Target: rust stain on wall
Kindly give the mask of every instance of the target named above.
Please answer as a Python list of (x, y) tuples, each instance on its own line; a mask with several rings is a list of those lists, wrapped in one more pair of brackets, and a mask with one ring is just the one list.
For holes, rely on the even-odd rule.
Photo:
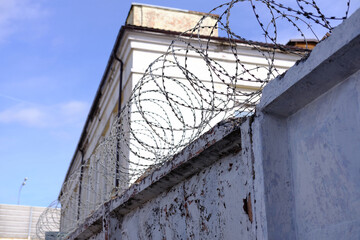
[(251, 205), (251, 194), (249, 193), (247, 197), (244, 199), (243, 200), (243, 208), (245, 212), (248, 216), (251, 223), (253, 222), (252, 203)]

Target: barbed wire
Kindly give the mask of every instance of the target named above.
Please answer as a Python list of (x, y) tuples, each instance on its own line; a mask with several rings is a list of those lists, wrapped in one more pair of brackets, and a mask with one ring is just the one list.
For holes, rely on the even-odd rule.
[[(273, 0), (234, 0), (218, 6), (201, 18), (195, 27), (183, 33), (173, 40), (165, 53), (151, 63), (140, 80), (135, 83), (129, 98), (122, 106), (120, 113), (112, 125), (110, 132), (98, 145), (95, 152), (76, 169), (72, 169), (63, 185), (59, 200), (43, 213), (37, 225), (37, 234), (42, 236), (53, 226), (47, 226), (48, 222), (59, 224), (52, 209), (61, 207), (61, 230), (58, 237), (60, 239), (73, 231), (102, 204), (120, 195), (133, 184), (137, 184), (154, 169), (166, 162), (217, 123), (227, 118), (244, 116), (253, 114), (265, 84), (286, 71), (289, 65), (279, 63), (286, 60), (293, 63), (305, 55), (310, 51), (279, 44), (280, 25), (286, 32), (293, 28), (309, 46), (306, 34), (311, 33), (311, 38), (322, 39), (314, 33), (313, 25), (319, 26), (331, 33), (335, 21), (340, 21), (348, 17), (350, 1), (344, 2), (346, 6), (344, 15), (339, 17), (325, 15), (314, 0), (295, 0), (293, 6)], [(248, 4), (244, 11), (251, 10), (264, 38), (263, 42), (252, 41), (232, 31), (231, 22), (240, 16), (232, 14), (238, 4)], [(208, 25), (209, 19), (214, 21), (212, 25)], [(225, 37), (217, 37), (218, 32)]]
[(59, 237), (61, 236), (57, 233), (60, 227), (60, 207), (59, 209), (60, 204), (56, 201), (54, 201), (48, 206), (40, 216), (38, 221), (36, 225), (36, 234), (37, 239), (44, 239), (46, 234), (52, 233), (56, 236)]

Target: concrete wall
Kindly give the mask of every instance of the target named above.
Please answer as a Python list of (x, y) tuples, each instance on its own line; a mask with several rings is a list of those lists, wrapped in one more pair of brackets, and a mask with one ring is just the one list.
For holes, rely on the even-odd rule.
[[(241, 151), (218, 160), (214, 163), (189, 178), (177, 184), (171, 188), (142, 205), (134, 209), (120, 218), (112, 218), (110, 224), (111, 239), (254, 239), (254, 235), (252, 229), (252, 216), (245, 212), (244, 205), (251, 208), (252, 177), (251, 160), (246, 149), (242, 149)], [(250, 144), (249, 139), (244, 139), (246, 141)], [(244, 134), (246, 138), (249, 135)], [(241, 134), (238, 134), (239, 139)]]
[(264, 89), (262, 101), (258, 107), (259, 112), (254, 125), (255, 131), (254, 142), (259, 142), (259, 147), (254, 150), (259, 167), (263, 172), (263, 184), (258, 183), (261, 202), (257, 202), (263, 211), (258, 215), (265, 216), (266, 221), (262, 227), (262, 232), (270, 239), (360, 239), (360, 107), (360, 10), (335, 30), (331, 37), (319, 44), (313, 51), (308, 59), (299, 63), (288, 71), (283, 78), (277, 78)]
[[(44, 207), (24, 206), (20, 205), (16, 205), (0, 204), (0, 240), (5, 239), (40, 239), (36, 235), (36, 226), (40, 216), (47, 209)], [(48, 219), (50, 226), (54, 226), (48, 231), (59, 231), (59, 226), (55, 227), (56, 226), (55, 221), (59, 221), (60, 215), (61, 214), (57, 214), (58, 219)], [(44, 237), (43, 235), (39, 237)]]
[(300, 239), (349, 239), (354, 236), (360, 237), (360, 189), (360, 95), (360, 72), (358, 72), (288, 118), (288, 134), (290, 157), (292, 161), (293, 185), (297, 232)]
[(205, 134), (160, 168), (154, 170), (135, 185), (131, 186), (123, 195), (104, 204), (73, 233), (69, 237), (69, 239), (169, 239), (236, 239), (240, 237), (244, 239), (255, 239), (255, 221), (253, 215), (253, 175), (250, 130), (251, 119), (238, 119), (221, 123)]

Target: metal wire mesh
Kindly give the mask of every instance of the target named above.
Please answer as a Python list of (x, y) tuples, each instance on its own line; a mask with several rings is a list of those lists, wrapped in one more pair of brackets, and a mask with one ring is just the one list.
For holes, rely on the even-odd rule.
[[(349, 11), (350, 1), (344, 2), (344, 17), (327, 17), (314, 0), (296, 0), (293, 5), (270, 0), (234, 0), (217, 7), (201, 18), (197, 25), (175, 38), (166, 52), (150, 64), (142, 78), (135, 84), (128, 100), (124, 103), (118, 116), (111, 127), (110, 134), (99, 143), (94, 154), (68, 176), (62, 187), (62, 193), (56, 205), (61, 206), (61, 236), (65, 236), (75, 229), (103, 203), (121, 194), (133, 184), (137, 184), (147, 174), (167, 161), (206, 131), (220, 121), (230, 117), (238, 117), (253, 114), (265, 84), (286, 70), (277, 67), (276, 60), (283, 54), (290, 54), (302, 57), (310, 52), (279, 44), (281, 29), (294, 29), (304, 40), (306, 45), (309, 36), (305, 37), (307, 33), (312, 34), (311, 38), (320, 39), (315, 33), (312, 26), (319, 26), (331, 33), (335, 21), (346, 19)], [(251, 10), (264, 39), (262, 43), (249, 40), (232, 31), (231, 22), (240, 17), (231, 15), (234, 8), (239, 5), (243, 6), (245, 12)], [(227, 64), (214, 57), (214, 46), (220, 41), (231, 57), (226, 59)], [(260, 64), (250, 64), (241, 52), (244, 47), (252, 50), (262, 59)], [(48, 218), (52, 218), (52, 210), (44, 212), (38, 223), (38, 234), (40, 235), (47, 231)], [(214, 14), (219, 14), (215, 25), (209, 26), (203, 24), (205, 19), (214, 18)], [(213, 36), (218, 31), (225, 37), (221, 38)], [(205, 28), (210, 35), (200, 35)]]

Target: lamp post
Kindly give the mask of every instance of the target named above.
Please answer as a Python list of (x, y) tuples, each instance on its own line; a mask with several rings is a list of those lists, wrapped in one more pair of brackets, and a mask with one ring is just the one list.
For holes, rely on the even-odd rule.
[(29, 178), (25, 177), (23, 182), (20, 187), (18, 195), (18, 200), (17, 205), (21, 204), (20, 203), (20, 196), (22, 188), (26, 183), (26, 182), (28, 179)]

